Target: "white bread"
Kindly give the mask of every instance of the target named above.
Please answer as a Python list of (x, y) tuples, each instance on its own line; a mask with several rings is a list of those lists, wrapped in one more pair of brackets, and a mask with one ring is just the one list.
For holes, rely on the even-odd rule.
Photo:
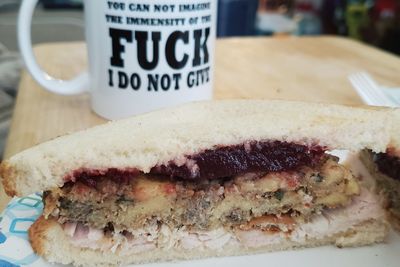
[(106, 124), (52, 140), (26, 150), (3, 162), (0, 167), (0, 172), (6, 192), (10, 195), (27, 195), (35, 192), (54, 189), (63, 185), (65, 176), (78, 169), (134, 168), (145, 173), (149, 172), (152, 167), (185, 157), (219, 145), (239, 144), (247, 141), (274, 140), (293, 142), (304, 144), (316, 144), (332, 149), (345, 149), (355, 151), (367, 148), (377, 152), (385, 151), (388, 146), (399, 143), (395, 119), (400, 111), (396, 109), (355, 107), (325, 104), (284, 101), (252, 100), (227, 100), (193, 103), (174, 108), (162, 110)]
[(387, 224), (384, 218), (366, 221), (338, 234), (330, 236), (322, 236), (317, 239), (309, 239), (302, 242), (295, 242), (288, 240), (281, 240), (281, 242), (256, 248), (249, 248), (233, 246), (224, 247), (224, 250), (208, 249), (202, 249), (184, 250), (173, 248), (166, 250), (158, 249), (138, 254), (131, 253), (123, 256), (108, 251), (102, 252), (98, 250), (84, 249), (72, 246), (67, 239), (65, 234), (60, 225), (56, 222), (52, 220), (46, 220), (42, 217), (29, 229), (29, 235), (33, 249), (40, 255), (50, 262), (55, 262), (65, 264), (69, 264), (73, 263), (76, 266), (116, 266), (128, 264), (138, 264), (151, 262), (184, 260), (226, 256), (253, 254), (275, 251), (313, 247), (328, 245), (335, 245), (339, 247), (350, 247), (368, 245), (375, 243), (382, 242), (387, 234), (388, 229)]
[[(395, 138), (393, 138), (391, 145), (395, 150), (393, 152), (399, 157), (400, 157), (400, 114), (399, 109), (393, 109), (390, 111), (392, 114), (391, 116), (393, 121), (392, 134)], [(396, 138), (395, 136), (399, 136), (399, 137)]]

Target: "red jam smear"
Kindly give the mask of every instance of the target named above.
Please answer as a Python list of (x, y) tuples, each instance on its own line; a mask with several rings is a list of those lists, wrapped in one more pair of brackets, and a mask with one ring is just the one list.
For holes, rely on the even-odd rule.
[[(187, 156), (187, 164), (179, 166), (173, 162), (152, 168), (150, 174), (162, 175), (170, 177), (174, 179), (194, 180), (205, 179), (215, 179), (229, 177), (249, 172), (277, 172), (294, 170), (302, 166), (312, 166), (318, 163), (327, 149), (320, 146), (309, 146), (293, 143), (276, 141), (272, 142), (254, 142), (244, 144), (229, 146), (221, 146), (214, 149), (210, 149), (195, 155)], [(99, 177), (104, 177), (110, 179), (119, 184), (124, 184), (142, 172), (134, 168), (126, 169), (111, 168), (106, 170), (93, 170), (83, 169), (77, 170), (71, 175), (65, 178), (65, 182), (74, 182), (78, 181), (95, 188)]]
[(116, 183), (121, 185), (128, 184), (130, 179), (132, 179), (140, 174), (140, 171), (136, 169), (125, 169), (123, 170), (115, 168), (110, 168), (105, 170), (82, 169), (74, 171), (72, 175), (65, 178), (66, 182), (81, 182), (86, 185), (90, 187), (97, 187), (97, 183), (100, 179), (98, 178), (106, 177)]
[[(158, 166), (151, 169), (151, 173), (170, 176), (171, 177), (185, 179), (215, 179), (233, 176), (249, 172), (272, 172), (289, 171), (305, 165), (311, 166), (317, 163), (324, 154), (326, 149), (320, 146), (309, 146), (293, 143), (276, 141), (272, 142), (251, 142), (239, 145), (220, 147), (215, 149), (207, 150), (201, 153), (187, 157), (191, 163), (186, 165), (178, 166), (172, 161), (167, 165)], [(195, 162), (195, 167), (192, 166)]]

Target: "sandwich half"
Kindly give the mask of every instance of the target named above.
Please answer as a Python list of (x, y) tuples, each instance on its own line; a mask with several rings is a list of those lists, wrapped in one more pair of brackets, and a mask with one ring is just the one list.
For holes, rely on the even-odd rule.
[(189, 259), (228, 255), (237, 255), (332, 244), (340, 247), (366, 245), (384, 241), (388, 229), (385, 215), (376, 196), (361, 185), (358, 179), (328, 151), (335, 149), (358, 151), (366, 148), (379, 154), (398, 142), (395, 128), (394, 109), (371, 109), (323, 104), (281, 101), (245, 100), (227, 100), (195, 103), (145, 114), (128, 119), (113, 122), (52, 140), (24, 151), (3, 162), (0, 167), (0, 172), (6, 192), (11, 196), (43, 191), (44, 213), (31, 227), (29, 233), (33, 249), (48, 261), (79, 266), (111, 266), (132, 263)]

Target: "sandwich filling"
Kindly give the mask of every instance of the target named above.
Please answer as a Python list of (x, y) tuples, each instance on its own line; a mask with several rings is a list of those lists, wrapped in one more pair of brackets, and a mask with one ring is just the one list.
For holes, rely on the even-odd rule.
[(386, 176), (377, 175), (376, 180), (378, 184), (379, 188), (381, 188), (386, 196), (386, 208), (390, 210), (391, 215), (395, 217), (400, 221), (400, 158), (391, 153), (390, 149), (387, 153), (375, 153), (371, 151), (364, 151), (365, 155), (364, 156), (372, 159), (372, 164), (375, 164), (374, 169), (379, 172)]
[(400, 181), (400, 158), (394, 155), (392, 155), (388, 153), (375, 153), (371, 152), (373, 155), (373, 160), (376, 164), (379, 170), (379, 171), (396, 180)]
[[(360, 225), (367, 221), (385, 216), (374, 195), (364, 188), (359, 196), (355, 197), (350, 205), (345, 208), (330, 209), (312, 216), (309, 222), (299, 223), (296, 219), (284, 215), (278, 216), (263, 216), (249, 222), (243, 227), (229, 229), (221, 227), (216, 229), (204, 231), (191, 229), (187, 227), (171, 228), (164, 224), (155, 224), (129, 231), (115, 232), (107, 232), (75, 222), (70, 222), (63, 224), (63, 229), (70, 242), (76, 247), (106, 251), (111, 251), (122, 256), (126, 254), (147, 252), (156, 249), (169, 249), (176, 248), (181, 250), (202, 249), (211, 249), (218, 250), (228, 247), (235, 247), (242, 246), (248, 248), (255, 248), (279, 244), (283, 240), (300, 244), (308, 240), (317, 241), (321, 239), (345, 233), (350, 237), (354, 234), (352, 228)], [(253, 228), (254, 224), (258, 224), (259, 228)]]
[(44, 193), (45, 208), (44, 217), (56, 219), (60, 223), (75, 245), (96, 249), (113, 248), (114, 252), (134, 245), (138, 251), (157, 247), (181, 244), (188, 249), (200, 246), (222, 247), (227, 244), (233, 245), (239, 243), (249, 246), (266, 243), (251, 240), (259, 240), (259, 233), (267, 234), (268, 238), (296, 237), (312, 229), (305, 230), (300, 227), (314, 223), (323, 215), (335, 210), (340, 210), (354, 202), (354, 198), (360, 194), (360, 188), (357, 180), (348, 169), (338, 163), (338, 159), (324, 152), (324, 148), (281, 142), (251, 142), (227, 147), (219, 147), (153, 167), (149, 173), (142, 173), (134, 169), (78, 170), (65, 178), (66, 182), (63, 187)]

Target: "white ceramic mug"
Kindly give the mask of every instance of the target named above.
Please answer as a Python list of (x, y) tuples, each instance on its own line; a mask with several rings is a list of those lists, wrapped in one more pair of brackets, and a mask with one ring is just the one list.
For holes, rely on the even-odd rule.
[(46, 89), (57, 94), (70, 95), (90, 91), (93, 110), (104, 118), (116, 119), (186, 102), (211, 99), (212, 93), (214, 50), (217, 14), (217, 0), (121, 0), (117, 1), (99, 0), (84, 0), (86, 37), (89, 60), (89, 72), (68, 81), (61, 80), (52, 77), (43, 71), (36, 62), (32, 50), (30, 28), (33, 13), (37, 0), (23, 0), (18, 19), (18, 35), (20, 50), (28, 70), (37, 82)]

